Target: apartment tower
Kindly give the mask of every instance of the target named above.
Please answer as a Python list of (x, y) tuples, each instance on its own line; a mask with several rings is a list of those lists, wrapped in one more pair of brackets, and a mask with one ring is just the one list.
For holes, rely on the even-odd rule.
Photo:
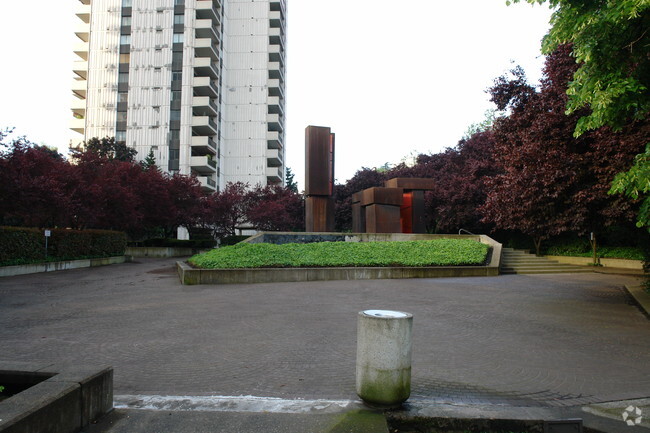
[(81, 134), (80, 141), (96, 137), (112, 136), (137, 150), (139, 159), (143, 159), (152, 151), (159, 167), (171, 173), (195, 174), (207, 191), (223, 188), (226, 183), (240, 181), (254, 185), (283, 184), (284, 178), (286, 0), (80, 0), (76, 14), (80, 20), (75, 32), (79, 39), (74, 51), (78, 58), (74, 65), (72, 129)]

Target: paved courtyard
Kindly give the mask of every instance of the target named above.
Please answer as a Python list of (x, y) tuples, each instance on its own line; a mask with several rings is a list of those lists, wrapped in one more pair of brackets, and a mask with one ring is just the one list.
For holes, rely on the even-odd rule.
[(568, 406), (650, 396), (650, 321), (632, 304), (622, 285), (636, 283), (634, 277), (597, 274), (518, 275), (497, 277), (323, 282), (209, 286), (181, 286), (175, 272), (174, 260), (138, 259), (135, 263), (45, 274), (0, 278), (0, 358), (7, 361), (41, 361), (57, 363), (96, 363), (113, 365), (115, 395), (239, 395), (315, 399), (354, 399), (357, 312), (372, 308), (403, 310), (414, 314), (412, 399), (451, 403), (506, 404), (521, 406)]

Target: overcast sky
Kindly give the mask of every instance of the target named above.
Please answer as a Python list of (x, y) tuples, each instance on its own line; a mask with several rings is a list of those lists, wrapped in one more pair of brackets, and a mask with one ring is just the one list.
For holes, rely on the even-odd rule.
[[(485, 111), (492, 107), (485, 92), (495, 78), (520, 63), (533, 83), (538, 80), (543, 61), (539, 43), (549, 27), (549, 8), (524, 4), (505, 6), (505, 0), (399, 0), (288, 0), (287, 163), (302, 186), (304, 171), (304, 129), (307, 125), (330, 126), (336, 134), (336, 179), (344, 183), (358, 168), (380, 166), (386, 163), (397, 163), (410, 153), (435, 153), (456, 144), (470, 124), (483, 120)], [(69, 130), (72, 70), (76, 0), (5, 1), (0, 1), (0, 56), (0, 127), (11, 126), (34, 142), (66, 149), (72, 134)]]

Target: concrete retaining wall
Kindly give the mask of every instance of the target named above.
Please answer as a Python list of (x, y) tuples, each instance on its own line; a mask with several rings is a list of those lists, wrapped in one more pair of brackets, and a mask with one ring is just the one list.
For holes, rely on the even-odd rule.
[(197, 254), (199, 250), (188, 248), (157, 247), (156, 247), (127, 247), (125, 254), (137, 258), (145, 257), (158, 258), (183, 257), (190, 256)]
[(50, 378), (39, 383), (1, 402), (0, 409), (2, 416), (0, 420), (0, 433), (27, 433), (38, 432), (61, 433), (74, 433), (86, 427), (93, 421), (112, 410), (113, 404), (113, 371), (111, 367), (102, 367), (60, 368), (35, 364), (13, 363), (0, 363), (0, 375), (20, 374), (53, 374)]
[(0, 277), (57, 271), (91, 267), (122, 263), (130, 260), (130, 257), (124, 256), (88, 259), (66, 261), (32, 264), (0, 267)]
[[(600, 264), (604, 267), (608, 267), (624, 269), (628, 269), (643, 270), (643, 261), (611, 258), (600, 258)], [(588, 266), (593, 263), (593, 258), (589, 257), (556, 256), (547, 255), (546, 258), (557, 261), (560, 263), (576, 265)]]

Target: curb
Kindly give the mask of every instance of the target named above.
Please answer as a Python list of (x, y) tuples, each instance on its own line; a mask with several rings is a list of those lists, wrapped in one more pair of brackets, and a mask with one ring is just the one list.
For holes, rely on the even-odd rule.
[(8, 266), (0, 267), (0, 277), (5, 277), (57, 271), (84, 268), (124, 263), (132, 260), (131, 256), (126, 255), (124, 256), (118, 256), (101, 258), (87, 259), (53, 262), (40, 263), (21, 265)]
[(650, 295), (644, 289), (642, 285), (634, 285), (636, 286), (624, 285), (626, 290), (633, 298), (638, 307), (639, 307), (647, 318), (650, 319)]

